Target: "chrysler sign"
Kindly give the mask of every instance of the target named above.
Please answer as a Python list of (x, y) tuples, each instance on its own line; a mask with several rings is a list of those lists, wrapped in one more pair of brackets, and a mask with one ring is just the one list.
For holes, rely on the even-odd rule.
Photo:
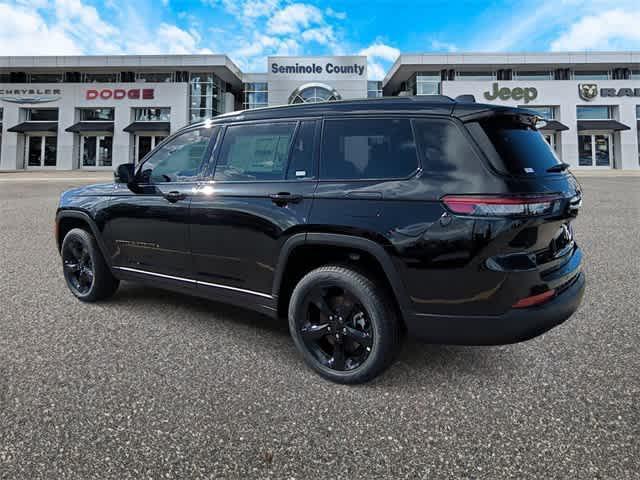
[(60, 99), (62, 94), (61, 89), (35, 88), (15, 88), (11, 89), (0, 89), (0, 100), (7, 102), (30, 104), (52, 102)]

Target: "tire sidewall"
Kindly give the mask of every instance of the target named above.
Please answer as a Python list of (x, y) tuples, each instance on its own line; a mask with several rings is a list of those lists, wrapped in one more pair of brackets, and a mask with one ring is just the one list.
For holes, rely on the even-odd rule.
[[(64, 252), (66, 247), (71, 240), (78, 240), (86, 244), (87, 246), (93, 269), (93, 281), (89, 290), (84, 294), (80, 293), (69, 281), (66, 273), (63, 271), (65, 281), (70, 291), (80, 300), (91, 301), (95, 296), (96, 288), (99, 281), (98, 276), (100, 273), (98, 270), (98, 263), (101, 259), (96, 256), (100, 253), (96, 251), (96, 246), (92, 236), (86, 231), (79, 229), (73, 229), (66, 235), (63, 241), (61, 251)], [(62, 259), (64, 270), (64, 256)]]
[[(338, 268), (334, 270), (321, 268), (311, 272), (304, 277), (295, 288), (291, 298), (288, 314), (290, 333), (296, 346), (309, 366), (326, 378), (343, 383), (359, 383), (370, 379), (386, 366), (386, 359), (393, 341), (393, 332), (388, 322), (388, 310), (383, 303), (384, 299), (378, 294), (374, 284), (364, 276), (354, 270)], [(299, 331), (301, 323), (305, 321), (306, 315), (304, 309), (306, 297), (319, 285), (336, 286), (348, 291), (355, 296), (365, 309), (371, 324), (373, 336), (373, 343), (371, 351), (364, 363), (352, 371), (340, 371), (331, 369), (320, 363), (313, 353), (309, 351)], [(350, 272), (348, 276), (340, 271)]]

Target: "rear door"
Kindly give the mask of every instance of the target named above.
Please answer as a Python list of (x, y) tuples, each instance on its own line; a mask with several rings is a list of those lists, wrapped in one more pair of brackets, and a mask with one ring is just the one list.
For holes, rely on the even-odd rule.
[(213, 294), (251, 294), (270, 298), (275, 269), (280, 249), (288, 237), (304, 229), (308, 221), (317, 180), (316, 141), (319, 121), (313, 120), (291, 120), (232, 124), (226, 127), (222, 139), (215, 148), (216, 165), (207, 181), (201, 185), (191, 204), (190, 233), (195, 275), (200, 287), (211, 289)]

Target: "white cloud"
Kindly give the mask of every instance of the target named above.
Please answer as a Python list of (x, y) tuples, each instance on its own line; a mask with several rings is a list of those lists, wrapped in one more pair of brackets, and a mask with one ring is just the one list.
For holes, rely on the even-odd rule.
[(366, 56), (378, 58), (392, 62), (400, 55), (399, 49), (390, 46), (380, 42), (376, 42), (368, 47), (363, 49), (359, 52), (359, 55), (366, 55)]
[(315, 42), (322, 45), (327, 45), (335, 41), (335, 36), (333, 28), (330, 26), (324, 26), (326, 27), (321, 27), (309, 29), (302, 32), (301, 37), (304, 42)]
[(324, 19), (321, 11), (316, 7), (311, 5), (299, 3), (294, 3), (276, 12), (267, 22), (267, 29), (269, 33), (282, 35), (285, 34), (297, 34), (300, 30), (308, 28), (311, 25), (321, 24)]
[(0, 18), (2, 18), (3, 27), (0, 31), (0, 50), (13, 55), (52, 55), (56, 54), (75, 55), (82, 53), (82, 49), (75, 43), (74, 39), (58, 26), (49, 27), (41, 15), (35, 10), (28, 10), (18, 7), (0, 3)]
[(400, 53), (398, 49), (385, 44), (377, 40), (375, 43), (359, 51), (357, 55), (363, 55), (367, 56), (368, 62), (367, 73), (370, 80), (381, 80), (384, 78), (386, 71), (386, 67), (396, 60)]
[(628, 49), (640, 47), (640, 11), (626, 11), (614, 9), (597, 14), (583, 17), (574, 23), (551, 44), (551, 50), (556, 51), (597, 49), (601, 50), (612, 49)]
[(437, 40), (432, 40), (431, 42), (431, 46), (432, 50), (437, 51), (455, 52), (458, 51), (458, 47), (454, 44)]
[(336, 11), (330, 7), (328, 7), (325, 11), (326, 15), (337, 19), (342, 20), (346, 19), (347, 15), (345, 12), (342, 12)]

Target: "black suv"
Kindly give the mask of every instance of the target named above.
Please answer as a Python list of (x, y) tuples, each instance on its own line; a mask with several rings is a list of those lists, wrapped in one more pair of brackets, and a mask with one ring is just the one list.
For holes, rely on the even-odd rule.
[(138, 167), (128, 163), (117, 168), (115, 182), (70, 190), (62, 194), (56, 218), (56, 234), (68, 287), (82, 301), (98, 301), (115, 293), (120, 280), (135, 281), (248, 307), (271, 316), (288, 317), (291, 335), (308, 365), (333, 382), (356, 383), (371, 379), (391, 363), (404, 331), (437, 344), (498, 344), (522, 341), (543, 333), (568, 318), (579, 307), (585, 287), (581, 251), (574, 241), (571, 223), (581, 205), (581, 191), (575, 179), (558, 160), (535, 126), (541, 120), (527, 110), (452, 100), (447, 97), (395, 98), (287, 106), (231, 113), (182, 129), (162, 142)]

